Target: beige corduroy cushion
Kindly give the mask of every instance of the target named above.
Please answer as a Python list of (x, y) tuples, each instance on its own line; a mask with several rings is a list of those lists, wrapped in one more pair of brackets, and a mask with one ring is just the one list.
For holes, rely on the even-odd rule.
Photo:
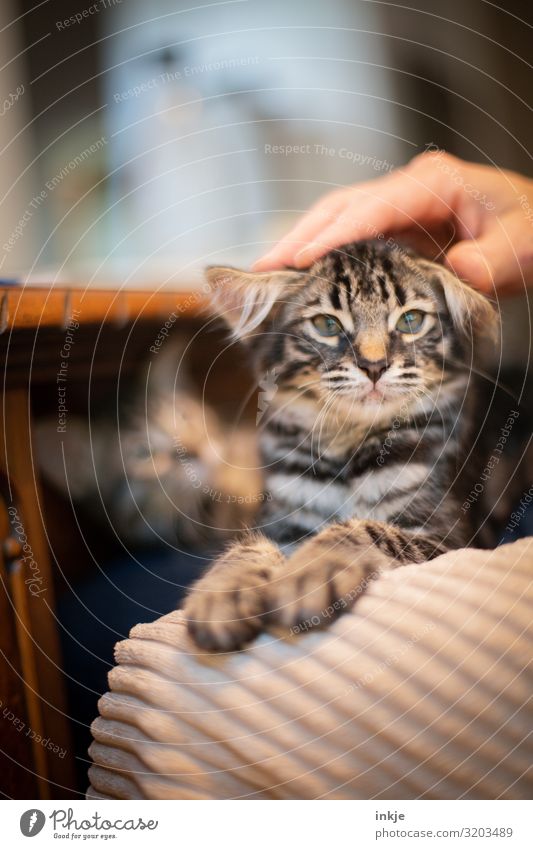
[(89, 796), (97, 798), (203, 799), (218, 798), (395, 798), (532, 798), (533, 778), (531, 643), (532, 616), (533, 537), (490, 552), (470, 549), (448, 553), (427, 564), (408, 566), (386, 574), (373, 583), (351, 612), (344, 615), (327, 629), (284, 640), (273, 634), (262, 635), (246, 652), (218, 656), (201, 654), (188, 639), (180, 611), (134, 628), (129, 639), (116, 644), (116, 666), (109, 675), (110, 690), (99, 702), (100, 717), (93, 722)]

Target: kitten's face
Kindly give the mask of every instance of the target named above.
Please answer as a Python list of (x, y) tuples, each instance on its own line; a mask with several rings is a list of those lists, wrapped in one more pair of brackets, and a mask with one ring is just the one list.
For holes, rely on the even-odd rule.
[(434, 407), (438, 400), (464, 384), (468, 371), (473, 326), (485, 322), (490, 325), (493, 311), (486, 300), (438, 266), (379, 243), (365, 241), (329, 253), (304, 273), (287, 271), (269, 275), (245, 275), (225, 269), (214, 274), (221, 311), (235, 333), (254, 349), (259, 373), (268, 372), (278, 389), (272, 396), (273, 408), (297, 406), (311, 417), (326, 410), (328, 415), (367, 426), (388, 421), (400, 412), (405, 415)]

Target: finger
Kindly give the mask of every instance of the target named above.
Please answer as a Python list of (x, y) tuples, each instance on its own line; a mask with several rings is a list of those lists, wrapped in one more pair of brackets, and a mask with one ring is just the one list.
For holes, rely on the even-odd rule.
[[(318, 236), (336, 223), (336, 221), (355, 200), (372, 199), (382, 191), (385, 197), (391, 185), (401, 184), (402, 174), (399, 170), (374, 180), (364, 182), (356, 186), (334, 191), (319, 201), (279, 243), (275, 248), (257, 261), (253, 266), (253, 270), (261, 271), (296, 264), (295, 260), (298, 252), (314, 241), (319, 241)], [(354, 233), (349, 236), (348, 241), (365, 237), (364, 221), (360, 220), (358, 225), (354, 222)], [(324, 248), (319, 251), (318, 256), (326, 252)], [(302, 267), (306, 263), (299, 262), (297, 267)]]
[(255, 271), (269, 270), (292, 264), (292, 260), (297, 252), (331, 222), (348, 201), (348, 194), (345, 190), (329, 195), (309, 210), (303, 217), (280, 241), (274, 248), (258, 260), (251, 268)]
[(347, 243), (361, 239), (383, 238), (387, 233), (397, 233), (424, 223), (424, 218), (421, 212), (417, 213), (418, 203), (412, 203), (409, 209), (380, 198), (362, 198), (359, 202), (353, 203), (337, 217), (337, 221), (323, 231), (294, 255), (294, 265), (298, 268), (306, 267), (328, 251)]
[(331, 216), (335, 220), (322, 222), (322, 227), (314, 233), (307, 234), (306, 243), (293, 254), (293, 264), (297, 267), (306, 267), (329, 250), (352, 241), (364, 238), (375, 238), (393, 224), (393, 217), (389, 209), (389, 198), (393, 199), (397, 193), (402, 182), (402, 175), (398, 172), (367, 183), (352, 187), (347, 194), (348, 203)]
[(446, 262), (456, 275), (470, 283), (474, 287), (488, 294), (492, 294), (498, 291), (521, 291), (532, 277), (533, 269), (533, 230), (520, 211), (514, 211), (499, 218), (495, 217), (488, 228), (478, 239), (459, 242), (450, 249), (446, 256)]
[[(319, 203), (309, 222), (307, 215), (282, 241), (276, 248), (254, 266), (257, 270), (289, 264), (302, 268), (306, 267), (329, 250), (351, 241), (363, 238), (376, 238), (387, 233), (400, 232), (415, 225), (429, 228), (452, 219), (456, 211), (457, 195), (455, 184), (446, 175), (433, 155), (425, 155), (415, 159), (404, 169), (398, 169), (391, 174), (359, 185), (340, 193), (339, 197), (344, 201), (336, 211), (333, 205), (325, 212)], [(330, 215), (337, 216), (337, 220), (328, 225), (327, 220)], [(305, 244), (298, 250), (295, 246), (299, 240)], [(326, 207), (330, 199), (326, 198)]]
[(339, 215), (336, 222), (326, 229), (313, 241), (296, 253), (293, 264), (299, 268), (308, 266), (327, 251), (352, 241), (363, 238), (382, 238), (387, 234), (395, 233), (399, 234), (414, 228), (429, 231), (452, 220), (455, 212), (448, 185), (438, 185), (439, 174), (427, 172), (428, 185), (424, 184), (415, 172), (395, 172), (396, 180), (377, 181), (352, 190), (350, 206)]

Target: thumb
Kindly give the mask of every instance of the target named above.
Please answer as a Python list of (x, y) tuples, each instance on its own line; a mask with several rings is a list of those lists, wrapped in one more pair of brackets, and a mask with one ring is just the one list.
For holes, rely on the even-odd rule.
[(518, 291), (525, 286), (525, 280), (531, 277), (531, 260), (533, 244), (533, 230), (521, 212), (514, 212), (493, 221), (485, 233), (475, 240), (464, 240), (454, 245), (446, 254), (446, 263), (456, 275), (481, 291), (488, 294), (503, 288)]

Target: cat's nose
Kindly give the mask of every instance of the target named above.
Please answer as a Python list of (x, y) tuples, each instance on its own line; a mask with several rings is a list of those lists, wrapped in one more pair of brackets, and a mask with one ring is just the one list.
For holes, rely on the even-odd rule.
[(357, 363), (358, 367), (362, 370), (375, 385), (381, 377), (388, 367), (387, 361), (385, 359), (377, 360), (369, 360), (360, 358)]

